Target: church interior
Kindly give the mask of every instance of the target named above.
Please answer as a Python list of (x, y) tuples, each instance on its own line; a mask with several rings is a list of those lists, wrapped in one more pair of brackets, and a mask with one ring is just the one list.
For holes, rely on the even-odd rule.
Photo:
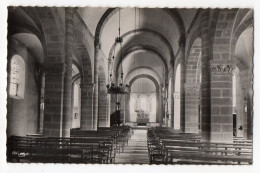
[(253, 9), (223, 9), (141, 8), (69, 7), (30, 7), (8, 6), (7, 105), (7, 161), (15, 163), (71, 163), (128, 164), (192, 164), (215, 165), (250, 165), (253, 161), (253, 67), (254, 13)]

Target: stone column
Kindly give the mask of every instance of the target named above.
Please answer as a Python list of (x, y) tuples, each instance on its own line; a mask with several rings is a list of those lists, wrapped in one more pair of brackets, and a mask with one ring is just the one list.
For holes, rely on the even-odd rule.
[(212, 61), (210, 66), (211, 78), (211, 128), (210, 141), (215, 142), (232, 142), (233, 140), (233, 127), (232, 104), (232, 75), (234, 67), (230, 62), (222, 62)]
[(125, 122), (126, 114), (126, 108), (125, 110), (126, 106), (126, 95), (122, 95), (121, 101), (122, 99), (121, 104), (122, 104), (121, 108), (123, 109), (122, 111), (123, 117), (122, 115), (123, 120), (122, 118), (123, 124), (124, 125), (126, 121)]
[(185, 133), (198, 133), (198, 124), (199, 106), (199, 102), (200, 88), (200, 84), (194, 83), (195, 84), (190, 83), (186, 83), (185, 86)]
[(108, 127), (107, 116), (108, 116), (106, 112), (107, 106), (107, 93), (103, 91), (104, 92), (100, 92), (99, 95), (99, 100), (98, 115), (99, 115), (98, 118), (99, 116), (98, 121), (98, 127)]
[(95, 48), (94, 59), (94, 85), (95, 83), (94, 87), (93, 104), (93, 129), (91, 130), (97, 130), (98, 120), (98, 72), (99, 62), (98, 64), (99, 60), (99, 55), (101, 47), (101, 42), (100, 44), (99, 40), (95, 40), (94, 44)]
[(83, 130), (93, 130), (93, 95), (94, 85), (92, 84), (88, 84), (85, 83), (81, 84), (81, 116), (80, 129)]
[(171, 91), (168, 96), (171, 100), (171, 101), (170, 105), (169, 105), (171, 109), (169, 110), (171, 110), (170, 115), (170, 127), (174, 128), (174, 76), (172, 72), (171, 75)]
[[(252, 81), (251, 82), (250, 80), (248, 88), (247, 101), (247, 108), (246, 106), (247, 112), (246, 111), (247, 119), (247, 139), (252, 140), (253, 138), (253, 105), (252, 100), (253, 102), (253, 96)], [(251, 78), (249, 79), (251, 80)]]
[(64, 74), (66, 65), (63, 63), (47, 63), (44, 65), (45, 75), (45, 94), (44, 101), (45, 105), (44, 112), (44, 125), (43, 130), (44, 136), (62, 137), (63, 119), (63, 100), (64, 78)]
[(65, 58), (66, 70), (64, 78), (64, 96), (63, 115), (63, 132), (62, 136), (65, 137), (69, 137), (70, 135), (70, 130), (72, 126), (72, 93), (71, 95), (72, 87), (72, 61), (73, 47), (72, 42), (73, 44), (73, 39), (74, 21), (73, 23), (74, 8), (65, 8)]
[(205, 141), (209, 141), (210, 139), (210, 113), (211, 115), (210, 106), (210, 79), (209, 70), (210, 50), (210, 44), (211, 46), (209, 31), (209, 23), (210, 23), (209, 19), (210, 15), (209, 13), (209, 9), (203, 9), (201, 13), (201, 23), (200, 28), (201, 26), (201, 40), (202, 44), (201, 63), (201, 113), (201, 130), (202, 140)]
[(184, 89), (185, 75), (185, 43), (186, 41), (185, 36), (181, 36), (179, 42), (180, 52), (181, 60), (180, 65), (181, 63), (181, 75), (180, 92), (180, 130), (181, 132), (185, 132), (185, 93)]
[(160, 119), (160, 109), (159, 111), (160, 105), (159, 107), (160, 103), (159, 105), (160, 101), (160, 96), (159, 89), (156, 89), (156, 123), (159, 123), (160, 121), (159, 117)]
[(164, 103), (165, 107), (164, 105), (165, 117), (165, 126), (168, 127), (168, 123), (169, 119), (168, 114), (169, 113), (168, 106), (168, 86), (166, 86), (165, 89), (165, 94)]
[(161, 127), (163, 124), (163, 112), (164, 114), (163, 107), (164, 109), (163, 102), (163, 95), (162, 86), (160, 86), (160, 90), (159, 94), (160, 98), (159, 106), (160, 108), (160, 116), (159, 114), (160, 118), (160, 121), (159, 122)]
[(129, 93), (127, 94), (126, 95), (126, 102), (125, 107), (126, 113), (125, 118), (125, 122), (130, 122), (130, 93)]
[(120, 120), (124, 125), (125, 121), (125, 95), (118, 95), (117, 98), (117, 102), (119, 102), (120, 117)]
[(179, 92), (175, 92), (173, 95), (174, 101), (174, 114), (172, 122), (173, 120), (173, 129), (180, 129), (180, 94)]
[(107, 111), (106, 115), (107, 127), (110, 127), (110, 121), (111, 107), (111, 96), (109, 93), (107, 96)]

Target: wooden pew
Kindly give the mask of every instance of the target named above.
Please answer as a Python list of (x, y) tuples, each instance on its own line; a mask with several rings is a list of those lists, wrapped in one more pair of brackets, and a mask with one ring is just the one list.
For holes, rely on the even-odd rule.
[[(163, 164), (225, 164), (252, 164), (252, 143), (249, 141), (241, 141), (237, 142), (235, 139), (233, 143), (209, 143), (200, 141), (200, 136), (195, 134), (184, 134), (172, 132), (168, 129), (148, 129), (148, 151), (151, 151), (155, 148), (161, 148), (161, 152), (164, 156), (160, 163)], [(148, 153), (152, 155), (152, 152)], [(166, 135), (163, 133), (167, 132)]]
[[(17, 137), (13, 136), (8, 139), (8, 161), (13, 162), (20, 162), (27, 161), (31, 162), (54, 163), (90, 163), (93, 159), (93, 154), (99, 152), (102, 157), (102, 163), (108, 163), (108, 157), (111, 153), (112, 150), (104, 150), (104, 146), (101, 145), (103, 139), (86, 139), (64, 138), (41, 138), (21, 137)], [(83, 160), (88, 156), (92, 156), (90, 160)]]
[(81, 138), (100, 137), (106, 137), (106, 136), (113, 140), (112, 145), (113, 151), (113, 155), (112, 153), (111, 157), (113, 161), (115, 158), (116, 152), (119, 152), (120, 154), (121, 149), (123, 152), (125, 144), (128, 144), (128, 140), (131, 136), (131, 130), (129, 126), (116, 126), (114, 127), (100, 127), (99, 126), (98, 131), (85, 131), (77, 130), (71, 131), (71, 136), (75, 138)]
[(74, 137), (83, 137), (100, 136), (109, 136), (114, 139), (114, 144), (116, 147), (116, 151), (120, 152), (121, 149), (123, 152), (125, 144), (128, 144), (128, 140), (131, 136), (130, 127), (126, 126), (116, 126), (114, 127), (100, 127), (99, 126), (98, 131), (71, 131), (71, 136)]
[(127, 141), (129, 136), (130, 130), (127, 126), (112, 128), (104, 128), (97, 131), (89, 131), (71, 130), (71, 138), (47, 137), (42, 137), (38, 135), (30, 135), (22, 137), (18, 136), (12, 136), (8, 138), (7, 143), (7, 154), (9, 162), (32, 162), (55, 163), (96, 163), (94, 162), (103, 163), (111, 163), (114, 161), (117, 148), (122, 148)]

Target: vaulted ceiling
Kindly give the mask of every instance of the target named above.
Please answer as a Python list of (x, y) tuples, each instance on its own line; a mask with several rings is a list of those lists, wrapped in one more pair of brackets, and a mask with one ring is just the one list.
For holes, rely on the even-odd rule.
[[(167, 75), (170, 64), (175, 58), (175, 55), (178, 51), (179, 47), (178, 43), (181, 35), (186, 33), (189, 28), (194, 17), (197, 11), (196, 9), (169, 9), (147, 8), (121, 8), (120, 10), (117, 8), (108, 8), (80, 7), (77, 10), (93, 37), (95, 38), (97, 34), (97, 28), (100, 27), (99, 38), (101, 45), (101, 50), (109, 61), (114, 54), (115, 57), (113, 68), (113, 75), (120, 75), (121, 71), (123, 65), (124, 78), (128, 82), (137, 75), (144, 74), (151, 75), (159, 84), (163, 84)], [(43, 49), (41, 43), (25, 26), (32, 26), (29, 28), (35, 28), (37, 33), (41, 33), (42, 31), (34, 17), (35, 10), (28, 10), (27, 7), (21, 8), (9, 9), (9, 24), (15, 23), (17, 27), (11, 27), (16, 30), (9, 30), (10, 36), (19, 41), (31, 50), (31, 52), (36, 59), (41, 63), (43, 63)], [(119, 47), (117, 46), (114, 53), (115, 42), (115, 38), (118, 37), (119, 17), (119, 11), (120, 13), (120, 27), (121, 35), (123, 39), (122, 56)]]
[[(31, 10), (29, 14), (29, 10), (26, 8), (22, 8), (18, 7), (14, 8), (9, 6), (8, 10), (9, 14), (8, 15), (8, 37), (15, 40), (19, 42), (29, 50), (32, 55), (36, 60), (39, 64), (44, 62), (44, 58), (43, 48), (41, 43), (39, 39), (35, 34), (36, 33), (41, 33), (41, 30), (36, 23), (38, 22), (32, 18), (33, 14), (35, 17), (35, 14)], [(34, 33), (32, 31), (33, 29)]]
[(151, 93), (156, 92), (156, 88), (154, 83), (149, 79), (145, 78), (140, 78), (136, 80), (135, 80), (132, 85), (131, 88), (131, 93)]
[[(96, 33), (98, 25), (101, 20), (104, 20), (102, 28), (99, 37), (101, 44), (101, 48), (103, 52), (108, 59), (112, 59), (113, 54), (115, 57), (113, 68), (113, 74), (117, 74), (120, 75), (121, 71), (121, 63), (123, 67), (124, 76), (127, 81), (139, 74), (148, 74), (153, 76), (160, 83), (164, 82), (170, 64), (179, 48), (178, 42), (182, 34), (187, 31), (196, 13), (196, 9), (169, 9), (147, 8), (120, 8), (122, 9), (95, 8), (86, 7), (77, 9), (93, 36), (96, 37)], [(115, 39), (118, 35), (119, 21), (119, 14), (120, 16), (120, 26), (121, 36), (123, 37), (122, 58), (121, 55), (120, 48), (117, 46), (114, 54)]]

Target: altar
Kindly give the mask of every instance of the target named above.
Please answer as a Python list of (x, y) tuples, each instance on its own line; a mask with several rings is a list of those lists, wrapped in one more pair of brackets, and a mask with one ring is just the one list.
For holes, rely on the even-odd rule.
[(138, 110), (137, 112), (136, 110), (137, 116), (136, 120), (137, 124), (138, 125), (147, 125), (145, 124), (149, 123), (149, 113), (147, 113), (142, 110)]

